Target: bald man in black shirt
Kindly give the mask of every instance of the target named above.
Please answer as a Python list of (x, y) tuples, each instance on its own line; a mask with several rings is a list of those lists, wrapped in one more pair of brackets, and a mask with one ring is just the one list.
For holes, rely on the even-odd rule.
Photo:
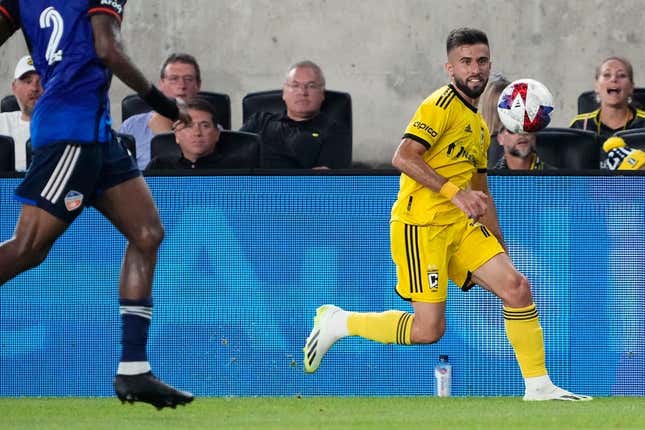
[(351, 160), (347, 157), (345, 148), (351, 145), (351, 134), (349, 130), (320, 111), (325, 95), (325, 81), (321, 69), (312, 61), (302, 61), (290, 67), (283, 88), (283, 98), (287, 110), (281, 113), (261, 112), (254, 114), (248, 119), (240, 130), (260, 134), (263, 142), (263, 167), (282, 169), (322, 169), (347, 168), (351, 167)]

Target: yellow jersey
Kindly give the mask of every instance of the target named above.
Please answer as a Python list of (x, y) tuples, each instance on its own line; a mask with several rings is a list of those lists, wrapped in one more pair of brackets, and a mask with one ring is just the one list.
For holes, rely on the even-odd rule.
[[(476, 108), (463, 99), (451, 84), (438, 89), (421, 103), (405, 131), (404, 138), (409, 138), (423, 144), (427, 149), (423, 156), (424, 161), (435, 171), (462, 189), (468, 189), (474, 172), (485, 172), (487, 164), (487, 153), (490, 142), (489, 130), (482, 116), (478, 113)], [(446, 198), (422, 185), (402, 172), (400, 179), (400, 187), (398, 195), (391, 212), (391, 220), (416, 225), (449, 225), (467, 215)]]

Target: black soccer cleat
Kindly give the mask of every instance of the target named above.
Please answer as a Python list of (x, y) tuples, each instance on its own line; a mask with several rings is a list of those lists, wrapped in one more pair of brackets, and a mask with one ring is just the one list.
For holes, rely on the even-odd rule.
[(116, 375), (114, 382), (115, 393), (122, 403), (129, 402), (129, 403), (142, 402), (148, 403), (160, 410), (166, 407), (170, 407), (174, 409), (177, 405), (184, 405), (193, 401), (194, 397), (191, 393), (178, 390), (166, 384), (154, 376), (151, 371), (146, 373), (135, 375)]

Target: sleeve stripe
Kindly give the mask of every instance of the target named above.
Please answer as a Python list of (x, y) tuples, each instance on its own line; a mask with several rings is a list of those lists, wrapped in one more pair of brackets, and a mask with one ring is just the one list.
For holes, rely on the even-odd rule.
[(417, 142), (421, 144), (428, 149), (430, 149), (431, 145), (426, 141), (420, 137), (410, 133), (405, 133), (403, 137), (404, 138), (408, 138)]
[(88, 15), (101, 14), (108, 14), (113, 16), (116, 17), (119, 22), (119, 24), (122, 20), (122, 17), (118, 13), (111, 9), (103, 7), (96, 7), (88, 10)]
[(448, 91), (442, 95), (437, 101), (436, 104), (437, 106), (442, 108), (445, 110), (449, 105), (455, 97), (456, 93), (452, 91), (448, 92)]

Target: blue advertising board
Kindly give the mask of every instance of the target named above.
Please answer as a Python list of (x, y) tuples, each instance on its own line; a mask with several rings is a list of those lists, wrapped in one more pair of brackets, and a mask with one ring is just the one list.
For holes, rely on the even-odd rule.
[[(164, 380), (202, 396), (249, 395), (433, 395), (433, 368), (439, 354), (448, 354), (453, 365), (453, 395), (522, 395), (524, 383), (505, 335), (500, 301), (478, 287), (465, 294), (452, 284), (449, 290), (446, 336), (436, 344), (423, 346), (382, 345), (355, 338), (344, 339), (331, 349), (318, 372), (309, 376), (302, 371), (302, 347), (317, 307), (327, 302), (358, 311), (412, 310), (394, 291), (395, 271), (389, 252), (389, 212), (398, 188), (398, 177), (390, 176), (204, 176), (147, 178), (167, 232), (159, 254), (154, 287), (154, 313), (148, 349), (153, 370)], [(645, 177), (491, 176), (489, 180), (509, 252), (519, 270), (530, 279), (544, 332), (548, 367), (553, 381), (573, 391), (594, 395), (645, 395), (645, 274)], [(87, 209), (54, 246), (44, 264), (17, 277), (0, 288), (0, 396), (109, 396), (120, 352), (120, 324), (117, 295), (119, 267), (127, 243), (95, 209)], [(20, 207), (11, 197), (19, 178), (1, 178), (0, 183), (0, 241), (10, 238)]]

